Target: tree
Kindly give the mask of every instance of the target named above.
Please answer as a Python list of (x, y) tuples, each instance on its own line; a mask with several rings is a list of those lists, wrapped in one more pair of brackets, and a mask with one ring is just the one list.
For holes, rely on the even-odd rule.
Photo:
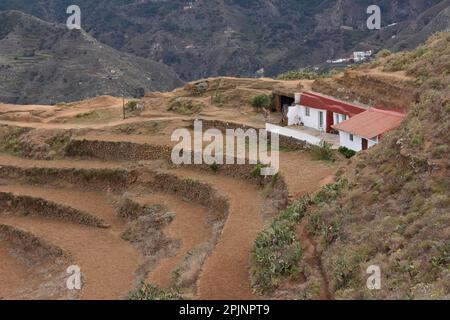
[(262, 94), (252, 98), (251, 103), (251, 104), (253, 107), (258, 109), (263, 108), (269, 108), (271, 104), (271, 100), (268, 95), (264, 94)]

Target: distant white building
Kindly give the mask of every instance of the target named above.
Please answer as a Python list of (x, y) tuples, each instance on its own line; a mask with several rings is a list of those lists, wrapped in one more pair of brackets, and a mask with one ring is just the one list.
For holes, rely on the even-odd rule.
[(365, 60), (369, 57), (372, 56), (373, 52), (374, 51), (370, 50), (368, 51), (357, 51), (353, 52), (353, 59), (355, 63), (361, 62)]

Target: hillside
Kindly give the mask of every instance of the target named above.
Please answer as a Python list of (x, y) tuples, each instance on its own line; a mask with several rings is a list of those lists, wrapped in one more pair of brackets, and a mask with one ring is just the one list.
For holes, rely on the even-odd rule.
[[(189, 2), (182, 0), (160, 1), (150, 0), (100, 1), (80, 0), (83, 28), (98, 40), (120, 51), (162, 62), (172, 67), (184, 81), (188, 81), (211, 76), (253, 76), (263, 67), (266, 76), (275, 76), (285, 71), (322, 63), (329, 59), (342, 57), (355, 50), (378, 50), (385, 47), (397, 50), (411, 49), (434, 32), (443, 31), (449, 28), (448, 10), (449, 0), (382, 0), (378, 1), (324, 0), (319, 1), (301, 0), (256, 1), (240, 0), (201, 0)], [(0, 5), (0, 10), (16, 9), (29, 13), (51, 22), (64, 22), (66, 18), (65, 10), (72, 2), (68, 0), (36, 0), (31, 7), (26, 0), (4, 0)], [(381, 6), (383, 30), (369, 31), (366, 26), (367, 7), (375, 3)]]
[[(301, 219), (297, 237), (304, 248), (305, 229), (314, 237), (316, 262), (318, 271), (309, 269), (308, 250), (299, 265), (284, 265), (284, 274), (296, 274), (295, 270), (306, 272), (306, 282), (298, 283), (297, 277), (274, 292), (275, 297), (290, 298), (317, 298), (323, 289), (329, 297), (339, 299), (450, 299), (450, 160), (448, 156), (450, 141), (450, 36), (448, 32), (435, 35), (414, 51), (395, 54), (384, 53), (375, 63), (361, 67), (366, 72), (372, 68), (380, 68), (377, 74), (385, 72), (403, 72), (403, 77), (412, 77), (417, 88), (417, 101), (405, 106), (408, 116), (399, 129), (385, 135), (381, 143), (368, 151), (360, 153), (336, 174), (336, 183), (325, 188), (314, 196), (311, 201), (300, 200), (280, 217), (278, 223), (283, 219)], [(379, 266), (381, 270), (381, 290), (368, 290), (366, 284), (369, 275), (365, 272), (369, 266)], [(334, 82), (348, 94), (358, 90), (350, 81), (337, 78), (328, 81)], [(264, 246), (262, 233), (254, 250), (257, 254)], [(282, 249), (287, 257), (292, 250), (292, 244)], [(265, 288), (260, 280), (257, 286)], [(290, 226), (296, 221), (287, 220)]]
[(0, 12), (0, 101), (11, 103), (39, 103), (48, 104), (63, 102), (75, 101), (104, 94), (120, 96), (124, 92), (126, 96), (140, 96), (149, 91), (173, 89), (182, 83), (173, 70), (164, 64), (122, 53), (104, 44), (100, 43), (85, 32), (76, 30), (69, 31), (65, 25), (45, 22), (30, 15), (17, 11)]
[[(357, 158), (347, 176), (349, 186), (338, 199), (323, 206), (318, 212), (325, 223), (337, 223), (339, 229), (333, 242), (323, 247), (322, 259), (336, 298), (373, 297), (388, 299), (407, 298), (450, 298), (450, 292), (450, 187), (450, 164), (448, 155), (450, 142), (450, 63), (450, 33), (444, 33), (430, 39), (427, 44), (410, 53), (399, 54), (388, 58), (383, 62), (386, 69), (402, 69), (419, 80), (421, 94), (418, 103), (411, 107), (407, 119), (400, 129), (387, 136), (381, 145)], [(383, 275), (382, 290), (369, 293), (364, 289), (366, 276), (362, 273), (368, 265), (380, 265)]]

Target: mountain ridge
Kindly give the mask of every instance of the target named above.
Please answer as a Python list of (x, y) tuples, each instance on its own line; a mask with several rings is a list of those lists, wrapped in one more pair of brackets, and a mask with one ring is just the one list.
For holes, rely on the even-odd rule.
[[(344, 56), (355, 50), (379, 50), (383, 48), (398, 50), (412, 49), (435, 31), (443, 31), (433, 21), (436, 15), (450, 4), (449, 0), (409, 0), (405, 1), (369, 0), (356, 1), (346, 0), (299, 1), (293, 0), (263, 1), (217, 0), (188, 2), (180, 0), (167, 1), (127, 0), (117, 2), (80, 0), (79, 4), (82, 14), (82, 26), (94, 37), (118, 50), (164, 63), (172, 67), (184, 81), (216, 76), (235, 76), (254, 77), (258, 70), (265, 69), (265, 75), (273, 77), (288, 70), (320, 64), (327, 60)], [(6, 0), (0, 6), (0, 10), (15, 8), (29, 12), (49, 21), (63, 22), (67, 17), (64, 10), (72, 3), (67, 0), (38, 1), (31, 7), (23, 0)], [(366, 30), (367, 7), (373, 4), (380, 5), (382, 12), (382, 30)], [(422, 20), (422, 29), (431, 24), (418, 41), (414, 39), (414, 23), (427, 11), (429, 16)], [(396, 22), (396, 26), (385, 27)]]
[(134, 57), (126, 53), (122, 53), (98, 41), (82, 30), (68, 30), (64, 25), (47, 22), (28, 14), (18, 11), (2, 11), (0, 15), (0, 65), (1, 73), (0, 100), (9, 103), (35, 103), (50, 104), (63, 101), (68, 102), (75, 101), (99, 95), (122, 95), (140, 97), (148, 91), (169, 90), (183, 84), (174, 71), (169, 67), (163, 64), (146, 59)]

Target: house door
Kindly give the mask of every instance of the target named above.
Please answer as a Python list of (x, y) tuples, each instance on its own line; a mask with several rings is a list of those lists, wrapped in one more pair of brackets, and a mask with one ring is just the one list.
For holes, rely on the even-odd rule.
[(324, 127), (324, 115), (322, 111), (319, 111), (319, 129), (323, 129)]
[(367, 150), (368, 148), (368, 140), (363, 138), (362, 139), (362, 150)]

